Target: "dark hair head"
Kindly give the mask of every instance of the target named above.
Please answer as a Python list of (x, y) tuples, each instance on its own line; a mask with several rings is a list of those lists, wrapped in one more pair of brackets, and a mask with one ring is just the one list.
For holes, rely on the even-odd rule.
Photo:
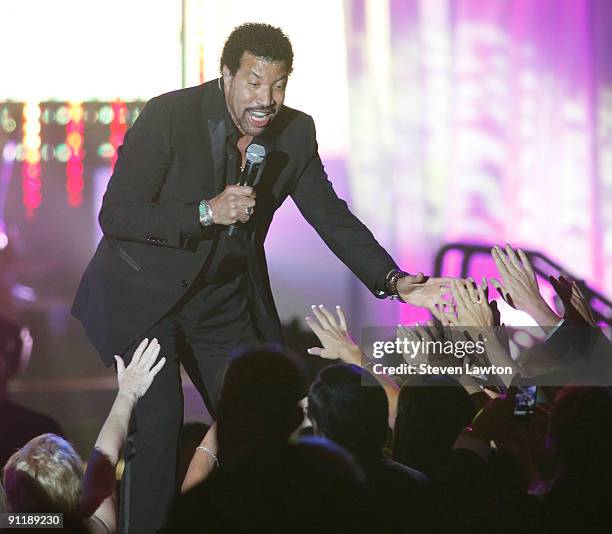
[(549, 437), (556, 462), (565, 469), (568, 474), (587, 478), (600, 477), (606, 481), (612, 473), (612, 388), (603, 386), (566, 386), (558, 393), (553, 406), (549, 423)]
[(388, 435), (388, 402), (383, 388), (368, 372), (354, 365), (340, 364), (327, 367), (320, 372), (316, 381), (312, 384), (308, 397), (308, 414), (321, 434), (346, 448), (349, 452), (362, 459), (369, 459), (380, 456)]
[(451, 451), (454, 443), (462, 429), (469, 424), (475, 414), (475, 408), (469, 395), (458, 382), (448, 377), (423, 376), (410, 380), (402, 388), (399, 396), (397, 413), (394, 432), (393, 459), (403, 464), (419, 470), (430, 476)]
[(240, 62), (244, 53), (248, 52), (257, 57), (270, 61), (285, 61), (288, 75), (292, 72), (293, 62), (293, 52), (291, 42), (281, 29), (264, 23), (245, 23), (235, 28), (226, 40), (220, 60), (220, 69), (222, 73), (224, 65), (228, 67), (233, 76), (240, 67)]
[(297, 357), (288, 352), (271, 347), (249, 348), (234, 358), (226, 370), (218, 408), (217, 421), (217, 430), (220, 458), (225, 458), (266, 441), (286, 441), (303, 419), (303, 411), (298, 402), (305, 396), (301, 363)]
[(174, 504), (170, 519), (170, 532), (193, 532), (194, 525), (202, 523), (202, 510), (212, 511), (206, 517), (206, 532), (266, 532), (270, 533), (289, 532), (327, 532), (373, 533), (378, 525), (375, 521), (377, 510), (372, 510), (364, 474), (348, 453), (337, 445), (326, 440), (309, 438), (294, 444), (278, 443), (251, 450), (213, 473), (201, 485), (182, 495)]

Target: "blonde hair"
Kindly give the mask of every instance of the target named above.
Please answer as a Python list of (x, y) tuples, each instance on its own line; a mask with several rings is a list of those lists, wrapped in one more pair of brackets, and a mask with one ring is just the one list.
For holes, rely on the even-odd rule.
[(11, 456), (4, 467), (3, 482), (5, 491), (7, 508), (13, 512), (57, 511), (70, 514), (76, 511), (80, 500), (83, 476), (83, 467), (81, 459), (69, 442), (56, 434), (47, 433), (34, 438)]

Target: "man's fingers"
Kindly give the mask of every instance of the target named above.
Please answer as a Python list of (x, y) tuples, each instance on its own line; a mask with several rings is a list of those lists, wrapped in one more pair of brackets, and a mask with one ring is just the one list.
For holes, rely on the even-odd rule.
[(234, 185), (230, 185), (226, 187), (225, 192), (231, 195), (248, 196), (253, 195), (254, 191), (253, 187), (249, 186)]
[(323, 348), (319, 347), (312, 347), (308, 349), (307, 350), (308, 354), (309, 354), (321, 357), (322, 355)]

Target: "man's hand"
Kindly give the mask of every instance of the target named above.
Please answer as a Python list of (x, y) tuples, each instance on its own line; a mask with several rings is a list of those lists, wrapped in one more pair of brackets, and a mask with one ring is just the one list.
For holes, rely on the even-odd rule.
[(418, 274), (405, 276), (398, 280), (396, 288), (400, 297), (404, 302), (431, 310), (435, 308), (436, 304), (439, 304), (446, 288), (448, 293), (450, 285), (452, 279), (443, 277), (426, 277), (421, 273)]
[(240, 222), (247, 222), (252, 214), (256, 202), (255, 201), (256, 194), (254, 189), (249, 186), (229, 185), (218, 195), (210, 200), (214, 224), (231, 225)]
[(504, 300), (511, 306), (532, 316), (541, 327), (554, 326), (560, 319), (548, 305), (540, 294), (535, 273), (525, 253), (519, 249), (517, 254), (511, 246), (507, 245), (504, 252), (498, 245), (493, 248), (491, 253), (503, 282), (503, 284), (495, 278), (491, 280), (492, 285), (496, 288)]
[(122, 357), (115, 356), (117, 367), (117, 375), (119, 387), (119, 395), (125, 395), (130, 397), (135, 401), (142, 397), (146, 392), (150, 386), (155, 376), (165, 364), (166, 358), (162, 357), (157, 364), (154, 364), (160, 351), (160, 346), (156, 338), (149, 342), (145, 337), (133, 354), (131, 362), (126, 369)]
[(318, 306), (311, 306), (314, 318), (310, 317), (305, 318), (308, 325), (319, 339), (323, 347), (314, 347), (307, 350), (309, 354), (316, 355), (326, 359), (334, 359), (339, 358), (348, 363), (352, 363), (361, 366), (361, 351), (348, 330), (346, 318), (342, 309), (339, 305), (336, 308), (338, 319), (322, 305)]

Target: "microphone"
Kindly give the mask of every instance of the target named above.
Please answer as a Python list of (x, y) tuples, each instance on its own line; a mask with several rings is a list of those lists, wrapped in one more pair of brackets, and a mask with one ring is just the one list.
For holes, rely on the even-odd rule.
[[(245, 153), (246, 157), (246, 162), (241, 172), (237, 185), (244, 186), (249, 186), (253, 187), (259, 180), (265, 163), (266, 151), (265, 147), (259, 144), (251, 143), (247, 148)], [(237, 223), (229, 226), (228, 235), (231, 236), (235, 234), (240, 228)]]

